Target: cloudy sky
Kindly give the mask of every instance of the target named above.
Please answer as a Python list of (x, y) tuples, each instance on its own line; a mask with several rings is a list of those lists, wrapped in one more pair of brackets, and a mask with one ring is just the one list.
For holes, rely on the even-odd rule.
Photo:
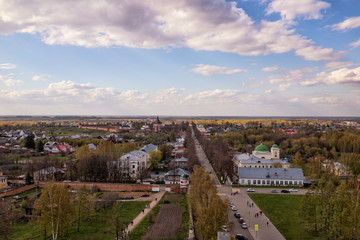
[(293, 116), (360, 116), (360, 0), (239, 0), (235, 1), (215, 0), (73, 0), (56, 0), (52, 1), (32, 0), (0, 0), (0, 115), (152, 115)]

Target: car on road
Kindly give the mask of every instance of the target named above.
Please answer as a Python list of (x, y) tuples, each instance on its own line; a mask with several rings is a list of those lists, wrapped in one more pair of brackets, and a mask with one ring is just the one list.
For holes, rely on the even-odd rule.
[(312, 190), (308, 190), (308, 194), (314, 194), (314, 191)]
[(281, 193), (290, 193), (290, 191), (285, 189), (281, 190)]
[(236, 234), (236, 235), (235, 239), (238, 240), (247, 240), (249, 239), (245, 236), (241, 234)]
[(231, 208), (233, 211), (237, 211), (237, 210), (236, 206), (232, 206)]
[(241, 218), (241, 215), (237, 212), (233, 214), (235, 215), (234, 216), (237, 218)]
[(251, 188), (249, 188), (248, 187), (247, 192), (255, 192), (255, 190)]
[(246, 223), (244, 221), (241, 226), (243, 229), (247, 229), (248, 228)]
[(289, 192), (298, 192), (298, 190), (296, 189), (290, 189)]
[(143, 194), (143, 195), (140, 196), (142, 197), (149, 197), (151, 195), (147, 194)]
[(278, 191), (274, 189), (270, 191), (272, 192), (270, 193), (278, 193)]
[(245, 222), (243, 218), (239, 218), (238, 221), (240, 224), (244, 223)]
[(231, 202), (229, 203), (230, 207), (234, 206), (234, 204), (235, 203)]
[(130, 200), (135, 198), (132, 196), (126, 196), (122, 199), (126, 200)]

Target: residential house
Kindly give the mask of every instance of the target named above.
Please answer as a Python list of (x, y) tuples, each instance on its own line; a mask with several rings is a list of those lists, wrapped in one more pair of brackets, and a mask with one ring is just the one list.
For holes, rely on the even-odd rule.
[(188, 168), (187, 165), (188, 159), (184, 157), (179, 158), (175, 159), (175, 166), (179, 168), (187, 169)]
[(58, 180), (61, 179), (61, 178), (65, 172), (62, 170), (58, 168), (52, 166), (40, 170), (33, 173), (34, 181), (38, 182), (39, 181), (45, 181), (54, 179)]
[(148, 144), (146, 145), (141, 148), (140, 147), (140, 151), (141, 151), (145, 152), (149, 154), (150, 151), (158, 150), (158, 147), (156, 145), (150, 144)]
[(181, 177), (183, 174), (190, 175), (189, 172), (181, 168), (177, 168), (175, 169), (170, 171), (166, 173), (165, 174), (164, 176), (165, 184), (180, 184)]
[(250, 168), (240, 167), (238, 171), (239, 181), (239, 185), (248, 185), (269, 186), (303, 186), (305, 179), (301, 168)]
[(4, 189), (8, 187), (7, 178), (4, 174), (3, 176), (3, 172), (0, 172), (0, 189)]

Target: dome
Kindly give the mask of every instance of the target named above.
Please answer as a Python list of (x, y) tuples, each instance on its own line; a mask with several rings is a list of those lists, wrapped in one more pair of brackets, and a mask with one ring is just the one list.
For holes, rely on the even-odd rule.
[(275, 143), (272, 147), (272, 148), (277, 149), (280, 147), (276, 144)]
[(189, 175), (188, 175), (185, 173), (183, 173), (181, 177), (183, 179), (188, 179)]
[(255, 150), (256, 151), (264, 152), (268, 152), (269, 151), (267, 147), (261, 143), (261, 144), (256, 147)]

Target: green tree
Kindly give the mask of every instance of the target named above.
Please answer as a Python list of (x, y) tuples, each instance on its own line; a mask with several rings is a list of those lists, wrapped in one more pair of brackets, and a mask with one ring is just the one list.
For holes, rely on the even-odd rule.
[(161, 160), (165, 160), (171, 158), (172, 154), (172, 148), (166, 144), (163, 144), (159, 146), (158, 150), (160, 150), (162, 154), (162, 156)]
[(53, 240), (56, 240), (61, 233), (67, 228), (71, 225), (73, 217), (73, 206), (71, 198), (69, 189), (63, 184), (47, 183), (45, 187), (42, 191), (40, 198), (36, 200), (35, 205), (35, 211), (38, 215), (37, 220), (38, 225), (40, 230), (45, 232), (45, 237), (47, 230), (50, 230)]
[(75, 154), (76, 159), (79, 160), (84, 158), (91, 157), (89, 156), (93, 153), (92, 150), (87, 146), (89, 145), (84, 145), (80, 147), (79, 147)]
[(39, 140), (37, 140), (36, 143), (36, 151), (39, 152), (43, 152), (44, 150), (44, 145), (43, 141)]
[(77, 230), (79, 233), (80, 229), (80, 224), (84, 219), (88, 218), (93, 211), (94, 209), (94, 203), (95, 199), (94, 198), (87, 189), (86, 189), (84, 185), (79, 192), (77, 196), (76, 208), (77, 212)]
[(160, 162), (162, 157), (162, 152), (158, 150), (153, 150), (155, 151), (150, 151), (149, 154), (149, 158), (150, 168), (154, 169), (159, 167), (160, 166)]
[(29, 134), (26, 138), (25, 136), (25, 141), (24, 145), (26, 148), (30, 148), (35, 149), (35, 145), (34, 136), (33, 134)]
[(177, 135), (175, 131), (173, 130), (172, 130), (169, 135), (169, 138), (171, 142), (175, 142), (177, 137)]

